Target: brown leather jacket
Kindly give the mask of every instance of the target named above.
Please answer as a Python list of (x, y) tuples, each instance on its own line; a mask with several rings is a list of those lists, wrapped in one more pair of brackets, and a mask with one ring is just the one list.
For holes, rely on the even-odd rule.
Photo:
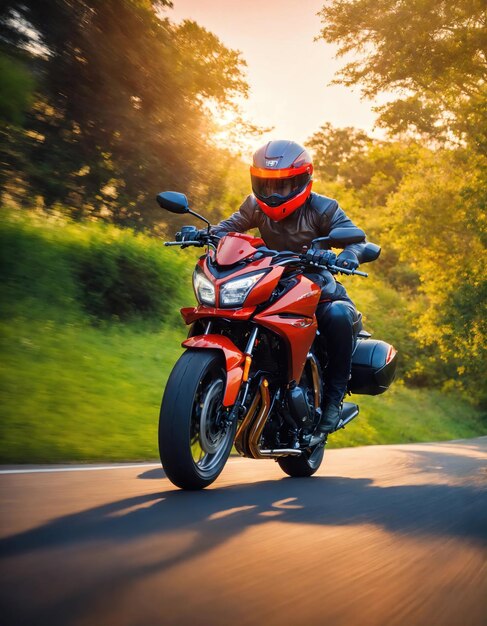
[[(289, 217), (277, 222), (272, 220), (264, 214), (258, 205), (254, 196), (250, 195), (245, 199), (238, 211), (212, 228), (212, 233), (219, 235), (229, 232), (243, 232), (258, 227), (262, 238), (268, 248), (280, 251), (287, 250), (302, 252), (303, 245), (309, 247), (312, 239), (323, 236), (327, 236), (332, 229), (339, 227), (345, 228), (355, 226), (335, 200), (312, 192), (305, 204), (294, 212)], [(342, 284), (328, 281), (323, 287), (323, 296), (330, 300), (349, 299)], [(366, 242), (347, 246), (345, 250), (354, 252), (361, 263), (362, 259), (362, 253)]]

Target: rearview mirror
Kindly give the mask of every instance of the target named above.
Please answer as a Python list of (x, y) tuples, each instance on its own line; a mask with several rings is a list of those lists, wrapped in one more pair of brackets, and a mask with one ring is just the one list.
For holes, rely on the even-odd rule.
[(345, 228), (339, 228), (332, 229), (327, 237), (321, 237), (313, 240), (312, 244), (323, 242), (330, 246), (343, 247), (351, 244), (364, 242), (365, 238), (365, 232), (357, 227)]
[(365, 246), (361, 253), (362, 259), (361, 261), (362, 263), (374, 261), (379, 257), (381, 250), (380, 246), (377, 245), (370, 242), (368, 242)]
[(331, 231), (328, 236), (329, 241), (333, 244), (336, 243), (342, 245), (348, 245), (365, 241), (365, 232), (358, 228), (354, 227), (352, 228), (336, 228)]
[(163, 208), (173, 213), (180, 214), (184, 214), (190, 211), (187, 197), (182, 193), (170, 191), (165, 191), (167, 192), (162, 192), (157, 195), (156, 199), (159, 205)]

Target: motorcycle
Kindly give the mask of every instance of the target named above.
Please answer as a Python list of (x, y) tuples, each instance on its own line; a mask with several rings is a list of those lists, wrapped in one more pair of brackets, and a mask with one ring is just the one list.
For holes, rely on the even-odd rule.
[[(315, 433), (321, 417), (324, 392), (323, 371), (327, 363), (325, 339), (319, 334), (315, 313), (322, 289), (305, 274), (316, 269), (304, 253), (269, 250), (261, 238), (241, 233), (229, 233), (221, 238), (211, 234), (208, 220), (190, 209), (185, 194), (164, 191), (156, 197), (161, 208), (177, 214), (191, 214), (207, 223), (206, 232), (186, 225), (167, 246), (206, 247), (206, 253), (198, 259), (193, 276), (193, 285), (198, 305), (181, 309), (182, 318), (190, 327), (188, 337), (182, 344), (185, 349), (169, 376), (162, 400), (159, 423), (159, 451), (162, 464), (168, 478), (178, 487), (191, 490), (204, 488), (216, 480), (225, 465), (233, 446), (241, 456), (257, 459), (275, 459), (283, 471), (292, 478), (312, 476), (322, 464), (327, 436)], [(386, 391), (394, 379), (397, 363), (397, 353), (393, 346), (372, 337), (362, 328), (360, 313), (355, 330), (356, 341), (348, 390), (350, 394), (378, 395)], [(311, 248), (342, 247), (364, 241), (365, 233), (357, 228), (335, 228), (328, 235), (311, 241)], [(337, 430), (343, 428), (359, 414), (356, 403), (344, 401)], [(328, 264), (326, 271), (330, 281), (336, 273), (368, 276), (363, 272)], [(367, 242), (364, 254), (365, 262), (374, 260), (380, 255), (380, 247)]]

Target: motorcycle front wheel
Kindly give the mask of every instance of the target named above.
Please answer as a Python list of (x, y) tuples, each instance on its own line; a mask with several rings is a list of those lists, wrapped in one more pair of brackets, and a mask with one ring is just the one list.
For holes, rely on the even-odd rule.
[(159, 452), (164, 471), (173, 484), (183, 489), (190, 490), (202, 489), (214, 482), (221, 472), (229, 456), (235, 435), (236, 423), (229, 425), (226, 420), (227, 412), (222, 404), (226, 380), (223, 357), (220, 352), (211, 350), (187, 350), (178, 360), (167, 382), (162, 402), (159, 423)]

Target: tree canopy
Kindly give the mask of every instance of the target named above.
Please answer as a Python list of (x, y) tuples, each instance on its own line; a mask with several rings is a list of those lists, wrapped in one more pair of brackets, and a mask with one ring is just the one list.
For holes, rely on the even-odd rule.
[(189, 20), (175, 26), (165, 15), (163, 7), (171, 3), (142, 0), (46, 0), (42, 3), (8, 0), (0, 8), (1, 31), (0, 50), (6, 63), (19, 63), (36, 78), (34, 104), (27, 116), (22, 133), (11, 126), (19, 120), (5, 119), (1, 130), (9, 138), (10, 147), (2, 156), (6, 171), (21, 173), (24, 183), (44, 200), (48, 207), (59, 201), (76, 208), (79, 214), (111, 215), (115, 221), (150, 224), (157, 220), (153, 200), (157, 191), (170, 187), (188, 192), (197, 200), (221, 187), (219, 180), (220, 168), (214, 166), (217, 150), (210, 139), (211, 121), (207, 106), (211, 101), (222, 107), (232, 107), (235, 97), (245, 95), (248, 87), (243, 74), (245, 63), (238, 52), (228, 49), (213, 34)]
[(487, 90), (487, 13), (484, 0), (327, 0), (320, 14), (324, 25), (320, 35), (328, 42), (338, 44), (338, 55), (348, 59), (334, 81), (349, 85), (361, 85), (365, 97), (373, 97), (383, 92), (397, 92), (400, 97), (379, 108), (381, 124), (396, 132), (412, 129), (427, 136), (442, 139), (455, 137), (473, 142), (485, 152), (487, 148), (487, 125), (486, 112)]
[(485, 261), (487, 189), (487, 14), (484, 0), (346, 0), (328, 0), (320, 13), (323, 24), (321, 35), (327, 42), (338, 44), (338, 55), (346, 59), (334, 82), (361, 87), (363, 95), (370, 98), (386, 92), (392, 100), (379, 108), (378, 123), (388, 130), (389, 139), (379, 141), (354, 128), (335, 129), (326, 123), (309, 141), (317, 157), (317, 169), (325, 181), (344, 189), (356, 217), (367, 222), (369, 232), (384, 248), (378, 270), (381, 278), (408, 299), (403, 323), (410, 323), (415, 350), (408, 346), (408, 379), (419, 384), (438, 384), (466, 391), (477, 402), (486, 404), (487, 328)]

